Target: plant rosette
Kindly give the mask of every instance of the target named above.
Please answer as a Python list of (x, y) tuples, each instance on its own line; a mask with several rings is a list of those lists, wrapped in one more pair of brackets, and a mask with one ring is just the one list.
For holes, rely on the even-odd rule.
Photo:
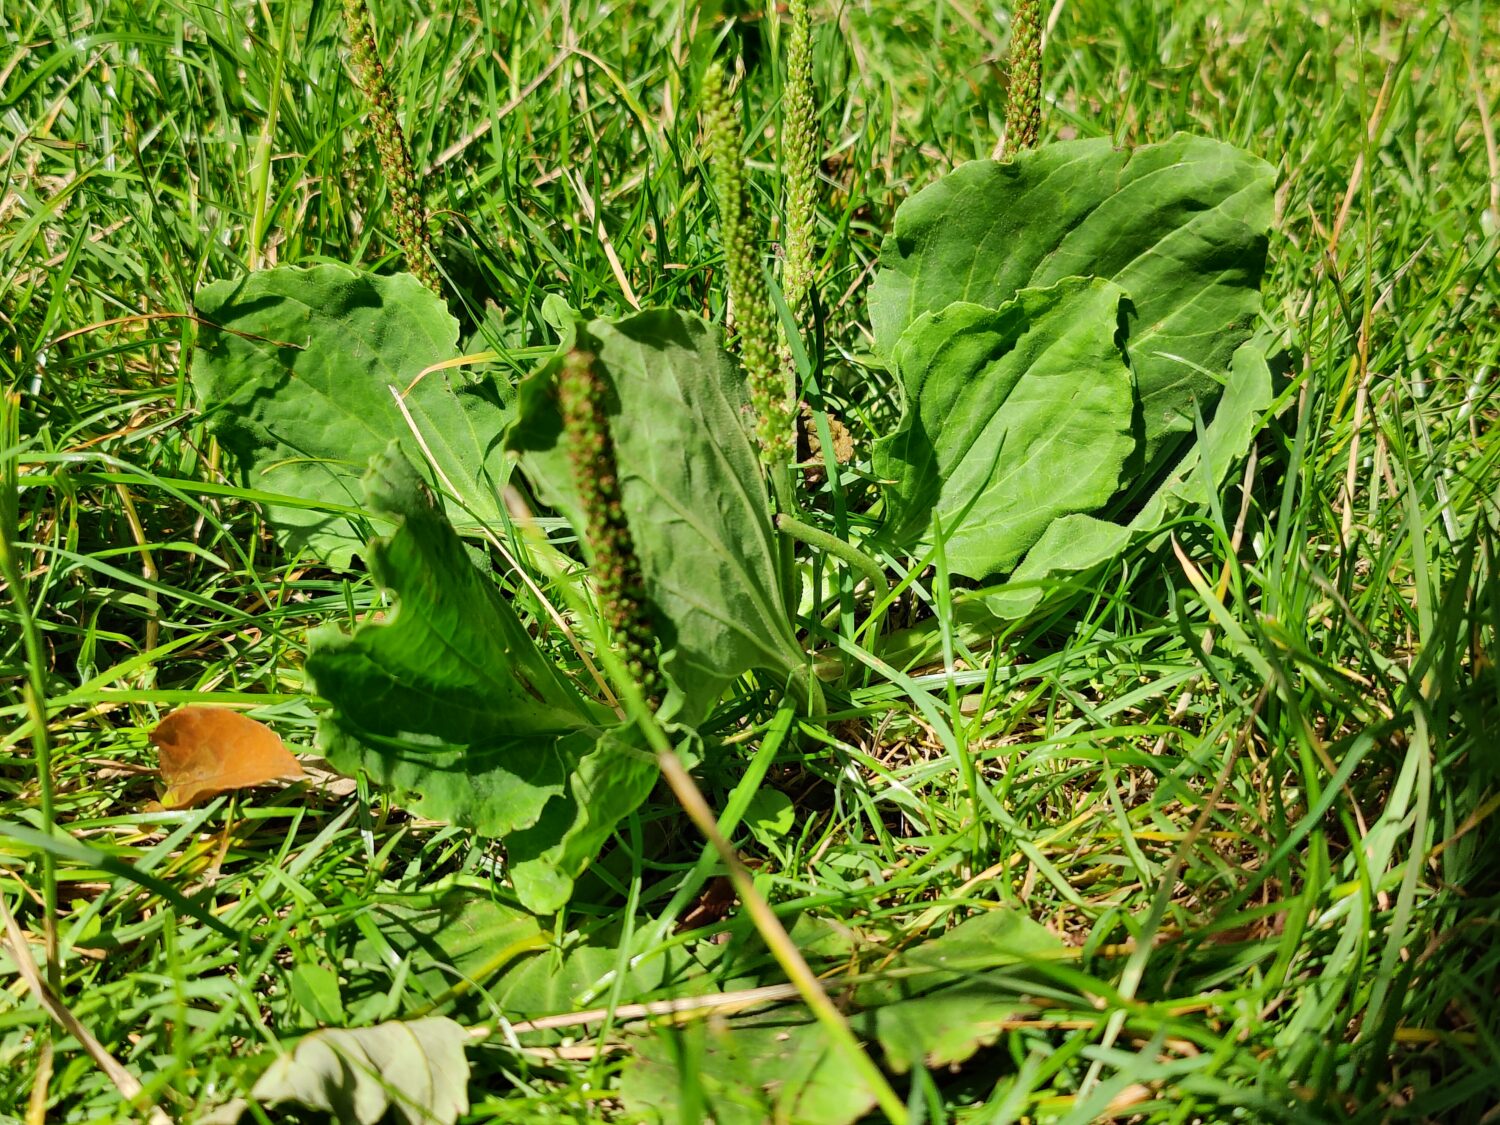
[[(644, 802), (657, 773), (641, 732), (583, 689), (559, 662), (560, 642), (525, 625), (490, 564), (463, 536), (515, 534), (501, 495), (515, 466), (533, 493), (572, 524), (586, 566), (595, 563), (557, 400), (560, 357), (576, 348), (593, 356), (618, 491), (668, 692), (660, 716), (689, 739), (735, 679), (753, 669), (809, 693), (810, 663), (788, 614), (772, 506), (754, 439), (746, 380), (715, 327), (695, 315), (665, 309), (587, 320), (552, 298), (542, 310), (561, 337), (557, 357), (515, 386), (458, 368), (458, 326), (439, 298), (410, 276), (383, 277), (330, 265), (267, 270), (204, 289), (193, 382), (215, 429), (287, 547), (344, 566), (358, 553), (395, 604), (388, 618), (314, 632), (306, 668), (329, 705), (318, 736), (331, 763), (364, 771), (425, 814), (504, 839), (518, 896), (532, 910), (556, 910), (622, 818)], [(876, 344), (901, 379), (903, 416), (872, 453), (885, 490), (883, 537), (920, 557), (942, 552), (952, 574), (1002, 582), (979, 593), (980, 604), (1003, 618), (1031, 612), (1046, 584), (1104, 563), (1211, 496), (1250, 441), (1272, 395), (1259, 325), (1273, 175), (1266, 162), (1217, 141), (1181, 136), (1129, 151), (1091, 140), (1044, 146), (1005, 162), (968, 163), (918, 193), (899, 208), (869, 300)], [(582, 576), (559, 548), (569, 582)]]

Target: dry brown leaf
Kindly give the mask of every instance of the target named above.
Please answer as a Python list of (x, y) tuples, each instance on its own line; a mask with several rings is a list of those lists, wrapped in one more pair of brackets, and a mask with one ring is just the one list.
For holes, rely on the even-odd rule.
[(149, 736), (159, 751), (161, 776), (167, 787), (161, 799), (165, 808), (185, 808), (228, 790), (246, 788), (281, 779), (292, 780), (305, 776), (299, 761), (288, 752), (279, 737), (267, 725), (227, 708), (208, 706), (184, 706), (162, 720)]

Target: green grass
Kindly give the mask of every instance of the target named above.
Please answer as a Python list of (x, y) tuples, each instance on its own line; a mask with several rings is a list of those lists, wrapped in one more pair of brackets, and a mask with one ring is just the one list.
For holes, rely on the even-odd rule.
[[(1280, 172), (1266, 304), (1292, 351), (1281, 403), (1223, 505), (1176, 529), (1177, 548), (1135, 553), (998, 643), (952, 621), (949, 590), (919, 573), (893, 620), (941, 622), (900, 668), (879, 664), (830, 713), (760, 756), (780, 686), (746, 679), (715, 721), (728, 747), (700, 775), (712, 805), (771, 786), (795, 802), (795, 830), (776, 841), (735, 835), (779, 912), (840, 922), (864, 967), (989, 903), (1013, 905), (1067, 938), (1075, 952), (1047, 1002), (959, 1074), (919, 1072), (899, 1087), (925, 1120), (1482, 1121), (1500, 1098), (1500, 872), (1491, 855), (1500, 810), (1496, 416), (1500, 19), (1481, 2), (1441, 12), (1370, 0), (1312, 5), (1082, 0), (1063, 6), (1047, 51), (1045, 134), (1149, 142), (1191, 128), (1258, 152)], [(155, 811), (148, 730), (186, 701), (246, 706), (306, 751), (318, 710), (301, 673), (307, 629), (381, 608), (367, 577), (284, 556), (203, 429), (186, 380), (195, 289), (255, 264), (342, 261), (399, 269), (381, 179), (344, 63), (337, 6), (14, 1), (0, 17), (0, 383), (17, 401), (0, 439), (0, 498), (12, 560), (0, 609), (0, 886), (40, 961), (55, 879), (58, 994), (68, 1010), (176, 1116), (245, 1089), (256, 1054), (318, 1022), (305, 999), (320, 966), (341, 979), (342, 1022), (369, 1023), (419, 1007), (452, 983), (431, 950), (394, 947), (378, 909), (458, 885), (504, 891), (495, 850), (461, 832), (408, 819), (377, 792), (259, 791), (187, 812)], [(606, 314), (627, 308), (611, 253), (640, 301), (723, 315), (723, 275), (691, 95), (721, 25), (707, 8), (560, 3), (375, 7), (385, 56), (470, 329), (518, 374), (552, 341), (538, 309), (547, 292)], [(872, 2), (816, 9), (815, 62), (825, 141), (818, 266), (825, 405), (867, 446), (895, 422), (894, 386), (869, 358), (862, 294), (896, 203), (956, 163), (992, 152), (1005, 114), (1003, 8)], [(0, 1119), (44, 1097), (48, 1121), (110, 1121), (126, 1113), (115, 1086), (16, 977), (8, 945), (0, 957)], [(604, 944), (654, 926), (701, 847), (665, 790), (636, 815), (551, 933), (593, 932)], [(614, 1113), (615, 1051), (559, 1062), (494, 1038), (471, 1050), (473, 1121), (582, 1120)], [(776, 21), (743, 22), (750, 90), (751, 193), (775, 227)], [(700, 956), (710, 990), (781, 980), (737, 913), (717, 924), (735, 955)], [(552, 997), (555, 1009), (660, 998), (621, 986)], [(854, 475), (818, 497), (828, 530), (864, 487)], [(625, 1041), (618, 1020), (577, 1032), (574, 1046)], [(821, 639), (860, 659), (851, 620)]]

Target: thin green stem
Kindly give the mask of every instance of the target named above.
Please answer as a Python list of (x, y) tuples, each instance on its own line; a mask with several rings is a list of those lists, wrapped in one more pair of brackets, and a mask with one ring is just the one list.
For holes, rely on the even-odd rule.
[(271, 191), (271, 168), (282, 86), (288, 36), (294, 9), (289, 5), (283, 10), (283, 17), (277, 35), (275, 57), (267, 109), (253, 159), (251, 171), (253, 206), (250, 225), (248, 263), (252, 269), (260, 268), (264, 257)]
[[(870, 583), (873, 603), (870, 619), (865, 626), (870, 629), (871, 643), (878, 634), (884, 611), (879, 607), (888, 599), (889, 585), (883, 570), (877, 562), (847, 542), (782, 512), (777, 516), (776, 523), (786, 545), (799, 541), (842, 560)], [(823, 675), (815, 659), (810, 666), (807, 681), (808, 700), (812, 715), (819, 716), (827, 712), (821, 682)]]
[(871, 584), (873, 596), (877, 602), (889, 592), (889, 585), (884, 571), (878, 562), (851, 544), (817, 528), (799, 521), (786, 514), (777, 516), (777, 527), (787, 537), (803, 542), (816, 549), (824, 551), (846, 562)]
[[(795, 619), (800, 597), (800, 582), (796, 564), (795, 542), (798, 536), (784, 533), (778, 545), (778, 564), (786, 614), (795, 627)], [(772, 489), (778, 511), (776, 519), (778, 527), (788, 524), (798, 527), (807, 527), (795, 519), (793, 514), (796, 510), (791, 467), (788, 463), (770, 466)], [(806, 706), (808, 715), (815, 718), (826, 715), (826, 703), (821, 684), (814, 668), (809, 665), (805, 680), (798, 681), (798, 692)]]
[[(19, 444), (19, 392), (8, 392), (0, 397), (0, 449), (5, 457), (0, 465), (0, 576), (11, 595), (20, 626), (26, 654), (26, 678), (22, 689), (31, 729), (43, 832), (50, 836), (55, 830), (52, 760), (47, 718), (45, 672), (45, 652), (31, 607), (15, 548), (18, 538), (19, 489), (18, 472)], [(47, 983), (55, 992), (60, 992), (60, 970), (56, 923), (57, 905), (57, 880), (55, 856), (42, 852), (43, 925)]]
[[(800, 599), (799, 582), (796, 568), (795, 545), (784, 537), (778, 545), (778, 570), (783, 599), (783, 607), (789, 620), (793, 619)], [(790, 464), (783, 462), (768, 466), (772, 492), (779, 519), (783, 517), (791, 518), (797, 509)]]
[(757, 889), (750, 874), (727, 839), (719, 831), (715, 817), (692, 778), (674, 752), (669, 749), (657, 756), (665, 779), (690, 819), (716, 850), (744, 906), (768, 948), (837, 1051), (866, 1083), (888, 1120), (899, 1125), (910, 1120), (905, 1105), (860, 1044), (844, 1016), (832, 1002), (765, 898)]

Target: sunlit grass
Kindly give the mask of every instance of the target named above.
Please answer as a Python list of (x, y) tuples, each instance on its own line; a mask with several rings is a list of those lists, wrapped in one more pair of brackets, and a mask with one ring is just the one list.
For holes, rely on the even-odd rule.
[[(909, 639), (831, 700), (827, 725), (802, 724), (761, 757), (780, 685), (746, 679), (713, 722), (728, 748), (700, 772), (718, 810), (774, 786), (798, 809), (794, 830), (771, 847), (746, 828), (735, 836), (783, 916), (834, 919), (877, 964), (883, 948), (934, 933), (978, 903), (1015, 906), (1069, 940), (1075, 1005), (1011, 1030), (960, 1075), (917, 1072), (911, 1102), (934, 1120), (1477, 1120), (1499, 1099), (1497, 772), (1496, 412), (1500, 23), (1478, 3), (1431, 16), (1372, 4), (1082, 3), (1063, 6), (1048, 47), (1044, 133), (1148, 142), (1191, 128), (1263, 154), (1280, 174), (1266, 308), (1288, 356), (1277, 410), (1223, 502), (998, 639), (950, 609), (956, 592), (917, 572), (887, 616)], [(154, 812), (149, 728), (186, 701), (247, 706), (305, 752), (317, 713), (300, 670), (307, 629), (382, 607), (366, 577), (283, 556), (196, 416), (186, 378), (196, 288), (256, 264), (336, 260), (399, 269), (378, 168), (343, 59), (338, 11), (325, 5), (43, 4), (8, 4), (0, 65), (0, 381), (19, 396), (20, 445), (2, 450), (22, 578), (0, 601), (0, 819), (0, 891), (43, 956), (44, 855), (56, 866), (60, 998), (174, 1115), (243, 1090), (256, 1053), (317, 1023), (298, 978), (316, 965), (339, 975), (349, 1025), (394, 1017), (439, 999), (452, 982), (429, 950), (400, 971), (378, 909), (457, 885), (505, 893), (498, 852), (460, 832), (409, 820), (375, 791), (262, 790), (187, 812)], [(723, 315), (724, 279), (692, 105), (719, 25), (706, 12), (581, 4), (375, 7), (382, 44), (471, 341), (520, 373), (553, 338), (538, 313), (547, 292), (603, 314), (625, 311), (621, 273), (640, 301)], [(817, 494), (817, 516), (835, 533), (864, 519), (869, 440), (894, 424), (896, 390), (870, 355), (862, 295), (895, 204), (955, 163), (992, 153), (1005, 113), (1004, 11), (880, 3), (818, 11), (813, 47), (824, 143), (818, 247), (820, 402), (853, 430), (861, 459)], [(703, 849), (665, 792), (629, 821), (552, 932), (588, 932), (612, 947), (631, 930), (688, 949), (662, 912)], [(0, 1005), (0, 1113), (21, 1116), (40, 1081), (50, 1120), (111, 1120), (122, 1112), (117, 1089), (27, 990), (9, 984)], [(545, 1062), (494, 1037), (472, 1052), (474, 1120), (584, 1119), (609, 1113), (616, 1054)], [(746, 20), (752, 200), (777, 229), (775, 22)], [(42, 830), (20, 598), (39, 638), (57, 838)], [(710, 957), (698, 990), (780, 980), (737, 914), (692, 937), (724, 933), (737, 956)], [(847, 613), (813, 640), (854, 666), (871, 646)], [(582, 983), (549, 998), (559, 1010), (610, 1002)], [(580, 1040), (607, 1047), (619, 1028), (604, 1020)]]

